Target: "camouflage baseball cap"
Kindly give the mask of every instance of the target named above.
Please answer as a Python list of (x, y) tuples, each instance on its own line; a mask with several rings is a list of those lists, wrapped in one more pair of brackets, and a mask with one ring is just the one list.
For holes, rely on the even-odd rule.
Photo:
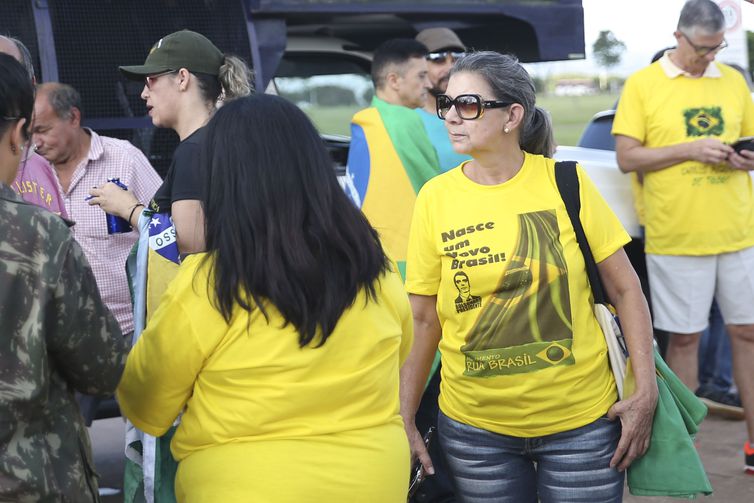
[(127, 66), (119, 66), (120, 71), (129, 79), (140, 80), (148, 75), (185, 68), (191, 72), (208, 74), (217, 76), (224, 59), (224, 55), (211, 41), (201, 34), (188, 30), (182, 30), (163, 37), (152, 47), (143, 65)]

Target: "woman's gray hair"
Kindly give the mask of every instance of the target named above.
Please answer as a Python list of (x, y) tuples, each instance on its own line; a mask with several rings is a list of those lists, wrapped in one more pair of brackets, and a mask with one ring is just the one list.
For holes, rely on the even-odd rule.
[(459, 59), (454, 65), (449, 75), (465, 72), (479, 75), (488, 83), (496, 100), (508, 101), (520, 104), (524, 109), (524, 117), (521, 128), (519, 140), (522, 149), (530, 153), (547, 155), (552, 153), (545, 151), (552, 142), (548, 140), (552, 135), (551, 123), (536, 106), (535, 86), (529, 74), (514, 56), (506, 55), (491, 51), (481, 51), (471, 53)]
[(689, 0), (684, 5), (680, 15), (677, 30), (687, 35), (693, 35), (695, 30), (699, 30), (707, 34), (717, 34), (725, 31), (725, 18), (719, 6), (711, 0)]

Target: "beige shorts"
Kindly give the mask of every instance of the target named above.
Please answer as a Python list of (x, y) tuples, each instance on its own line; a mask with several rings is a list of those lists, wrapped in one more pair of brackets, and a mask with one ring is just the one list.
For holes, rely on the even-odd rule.
[(716, 299), (726, 324), (754, 324), (754, 246), (740, 251), (715, 255), (695, 256), (660, 255), (648, 254), (646, 257), (655, 328), (673, 333), (684, 334), (701, 332), (706, 328), (713, 298)]

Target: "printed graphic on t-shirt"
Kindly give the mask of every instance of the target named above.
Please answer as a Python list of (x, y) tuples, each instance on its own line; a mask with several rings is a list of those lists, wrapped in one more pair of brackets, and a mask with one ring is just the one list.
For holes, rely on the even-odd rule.
[(454, 283), (459, 293), (455, 300), (455, 308), (457, 313), (465, 312), (471, 310), (476, 309), (481, 307), (481, 296), (472, 295), (470, 281), (468, 276), (464, 271), (455, 272), (454, 279)]
[(724, 120), (722, 114), (721, 107), (718, 106), (714, 107), (691, 108), (683, 111), (686, 127), (686, 134), (691, 137), (720, 135), (724, 132), (725, 126)]
[(533, 372), (557, 365), (572, 365), (575, 361), (571, 350), (573, 338), (567, 267), (560, 241), (556, 214), (553, 209), (518, 215), (520, 231), (513, 255), (508, 261), (496, 288), (491, 297), (479, 314), (461, 349), (466, 359), (464, 375), (476, 377), (486, 377)]

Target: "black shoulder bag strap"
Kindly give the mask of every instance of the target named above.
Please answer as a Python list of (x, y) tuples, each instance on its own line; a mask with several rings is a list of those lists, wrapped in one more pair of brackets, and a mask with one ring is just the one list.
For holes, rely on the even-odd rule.
[(592, 253), (580, 219), (580, 188), (575, 161), (560, 161), (555, 164), (555, 179), (559, 192), (564, 203), (575, 233), (576, 238), (583, 255), (587, 274), (594, 298), (594, 303), (609, 304), (600, 278), (595, 260)]

